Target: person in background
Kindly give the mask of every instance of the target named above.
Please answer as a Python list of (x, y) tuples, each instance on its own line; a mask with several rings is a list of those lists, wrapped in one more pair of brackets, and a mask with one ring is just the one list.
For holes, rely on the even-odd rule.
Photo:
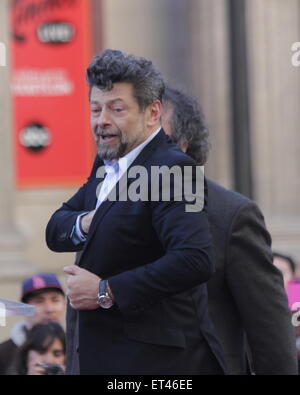
[[(208, 283), (209, 312), (223, 346), (229, 374), (246, 374), (250, 363), (247, 355), (251, 354), (253, 373), (258, 374), (297, 374), (297, 365), (295, 349), (295, 338), (291, 322), (291, 314), (289, 310), (280, 272), (274, 267), (271, 246), (271, 238), (265, 226), (263, 215), (256, 204), (241, 194), (228, 190), (208, 179), (208, 216), (215, 249), (215, 260), (216, 272)], [(203, 114), (196, 100), (175, 89), (167, 87), (163, 99), (162, 125), (164, 130), (180, 148), (194, 159), (199, 166), (206, 162), (210, 146), (208, 139), (209, 133)], [(250, 352), (246, 353), (249, 346)]]
[(273, 262), (276, 267), (281, 271), (283, 278), (285, 290), (287, 291), (287, 287), (289, 282), (295, 277), (296, 265), (293, 259), (289, 256), (284, 255), (278, 252), (273, 252), (273, 258), (274, 256)]
[(20, 302), (31, 304), (35, 306), (36, 310), (34, 316), (28, 317), (26, 321), (17, 323), (12, 329), (10, 339), (0, 344), (0, 375), (5, 375), (8, 368), (12, 363), (15, 357), (19, 347), (23, 345), (26, 340), (28, 331), (36, 324), (42, 323), (46, 323), (50, 321), (60, 322), (64, 319), (66, 307), (66, 303), (64, 291), (58, 279), (54, 274), (44, 273), (40, 274), (37, 274), (23, 281)]
[[(288, 284), (293, 280), (295, 280), (295, 283), (299, 290), (300, 284), (299, 285), (300, 280), (297, 278), (296, 269), (297, 267), (295, 262), (291, 256), (285, 255), (276, 251), (277, 252), (273, 252), (273, 262), (276, 267), (281, 271), (283, 278), (285, 290), (288, 296), (289, 295), (288, 288)], [(296, 346), (298, 362), (298, 376), (300, 373), (300, 316), (298, 310), (292, 311), (293, 318), (292, 322), (294, 326), (295, 333), (296, 339)], [(298, 299), (298, 304), (300, 301)], [(296, 316), (298, 318), (295, 320)]]
[(8, 371), (8, 374), (15, 375), (62, 375), (65, 371), (65, 361), (66, 349), (65, 334), (63, 329), (59, 323), (55, 322), (47, 322), (49, 323), (38, 324), (32, 327), (32, 329), (28, 332), (27, 339), (23, 345), (19, 349), (11, 367)]

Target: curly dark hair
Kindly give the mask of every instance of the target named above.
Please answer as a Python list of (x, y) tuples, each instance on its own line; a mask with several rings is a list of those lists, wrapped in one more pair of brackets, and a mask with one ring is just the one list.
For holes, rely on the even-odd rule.
[(55, 322), (49, 322), (42, 324), (37, 324), (28, 332), (27, 339), (23, 345), (19, 349), (14, 366), (15, 374), (22, 375), (27, 375), (27, 359), (29, 351), (32, 350), (42, 353), (51, 346), (56, 338), (60, 341), (63, 347), (64, 355), (66, 352), (66, 344), (65, 333), (63, 329), (59, 323)]
[(165, 86), (163, 78), (161, 74), (154, 66), (151, 61), (144, 58), (133, 55), (128, 55), (119, 50), (108, 49), (95, 57), (87, 69), (87, 81), (91, 90), (93, 85), (104, 91), (108, 91), (112, 89), (114, 83), (123, 82), (132, 83), (134, 90), (134, 95), (137, 100), (141, 112), (150, 104), (157, 100), (162, 100), (162, 96), (164, 92)]
[(206, 163), (211, 145), (209, 141), (209, 131), (201, 108), (194, 98), (185, 94), (178, 89), (167, 86), (163, 96), (163, 105), (166, 112), (170, 107), (172, 111), (172, 115), (170, 124), (172, 132), (171, 138), (175, 144), (182, 144), (186, 143), (188, 147), (186, 153), (194, 159), (198, 165), (203, 165)]

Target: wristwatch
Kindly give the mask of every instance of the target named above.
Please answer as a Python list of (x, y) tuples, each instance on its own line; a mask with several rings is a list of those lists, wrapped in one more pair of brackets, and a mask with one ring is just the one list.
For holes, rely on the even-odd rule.
[(99, 306), (105, 309), (108, 309), (112, 307), (114, 303), (108, 292), (107, 287), (107, 280), (100, 280), (99, 285), (98, 301), (96, 302), (100, 305)]

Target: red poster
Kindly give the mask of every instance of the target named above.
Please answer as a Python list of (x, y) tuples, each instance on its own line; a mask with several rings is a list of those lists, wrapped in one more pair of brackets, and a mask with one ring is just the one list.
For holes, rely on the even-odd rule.
[(88, 101), (88, 89), (85, 80), (85, 71), (91, 59), (90, 0), (11, 0), (12, 60), (12, 89), (14, 112), (14, 139), (16, 167), (16, 182), (18, 187), (26, 188), (35, 187), (75, 186), (82, 183), (88, 175), (93, 157), (93, 144), (89, 124)]

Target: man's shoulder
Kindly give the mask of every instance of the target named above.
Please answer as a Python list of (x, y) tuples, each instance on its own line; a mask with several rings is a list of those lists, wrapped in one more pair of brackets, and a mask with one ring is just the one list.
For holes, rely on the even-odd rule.
[(12, 339), (8, 339), (0, 344), (0, 375), (6, 375), (8, 372), (8, 370), (13, 362), (16, 356), (18, 348), (14, 342), (13, 343)]
[(236, 221), (240, 219), (244, 221), (251, 218), (263, 223), (263, 215), (259, 207), (254, 201), (243, 195), (235, 191), (229, 190), (218, 184), (210, 180), (207, 180), (208, 196), (208, 213), (211, 223), (218, 225), (223, 228), (226, 228), (230, 226)]
[(160, 145), (156, 147), (149, 159), (150, 165), (165, 166), (171, 167), (176, 165), (183, 166), (196, 166), (196, 162), (189, 156), (180, 150), (178, 146), (167, 140)]
[(208, 195), (209, 201), (209, 206), (215, 209), (223, 209), (225, 205), (225, 207), (231, 207), (234, 211), (244, 206), (249, 205), (256, 205), (256, 203), (247, 197), (235, 191), (227, 189), (219, 184), (207, 178)]
[(4, 356), (4, 353), (11, 350), (12, 351), (16, 349), (18, 349), (17, 348), (16, 344), (11, 340), (13, 339), (8, 339), (0, 343), (0, 356)]

